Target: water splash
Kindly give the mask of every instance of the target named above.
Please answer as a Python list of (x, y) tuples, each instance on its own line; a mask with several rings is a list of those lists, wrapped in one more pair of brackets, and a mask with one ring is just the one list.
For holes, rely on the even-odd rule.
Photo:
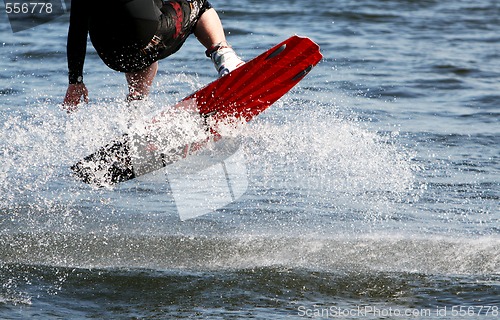
[[(415, 195), (415, 167), (411, 153), (398, 146), (396, 135), (383, 136), (371, 130), (360, 121), (340, 115), (332, 105), (284, 99), (249, 125), (225, 126), (220, 128), (225, 135), (242, 137), (252, 185), (244, 199), (204, 219), (183, 224), (169, 210), (176, 210), (165, 203), (165, 182), (160, 179), (133, 181), (111, 190), (95, 190), (74, 180), (68, 169), (74, 162), (128, 130), (129, 116), (123, 101), (99, 101), (70, 116), (49, 102), (29, 108), (23, 113), (2, 113), (0, 156), (2, 163), (0, 186), (3, 236), (0, 242), (5, 245), (2, 254), (9, 262), (72, 266), (121, 266), (130, 262), (131, 257), (116, 254), (141, 247), (146, 243), (165, 245), (165, 237), (176, 243), (185, 236), (193, 237), (202, 257), (209, 249), (202, 240), (214, 234), (230, 232), (233, 244), (258, 234), (293, 238), (314, 236), (317, 225), (331, 223), (344, 213), (361, 212), (357, 219), (378, 219), (397, 211), (398, 204)], [(177, 129), (176, 137), (187, 136), (192, 124), (198, 125), (198, 121), (189, 121), (189, 115), (172, 112), (168, 125)], [(176, 266), (161, 264), (156, 258), (155, 250), (146, 250), (134, 266), (167, 268)], [(149, 110), (158, 109), (154, 101), (144, 107)], [(176, 247), (165, 253), (175, 257)], [(194, 133), (188, 139), (200, 138)], [(300, 228), (304, 222), (309, 228)]]
[(387, 135), (382, 135), (372, 131), (362, 122), (336, 114), (331, 105), (324, 106), (310, 102), (301, 109), (290, 111), (285, 119), (280, 117), (258, 121), (245, 134), (251, 142), (248, 147), (250, 162), (254, 167), (252, 171), (260, 173), (254, 179), (261, 190), (278, 189), (284, 191), (284, 196), (293, 190), (302, 196), (304, 201), (313, 203), (318, 202), (344, 210), (357, 207), (369, 215), (382, 216), (384, 211), (382, 207), (418, 196), (418, 192), (414, 191), (416, 182), (415, 174), (420, 168), (412, 161), (413, 153), (397, 143), (397, 132)]

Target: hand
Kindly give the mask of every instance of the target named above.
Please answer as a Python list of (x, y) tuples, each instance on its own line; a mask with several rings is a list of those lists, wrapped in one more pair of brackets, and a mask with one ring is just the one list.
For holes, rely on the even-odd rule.
[(88, 103), (88, 91), (84, 83), (79, 83), (77, 84), (69, 84), (66, 93), (63, 103), (63, 108), (69, 113), (73, 112), (77, 110), (77, 105), (80, 103), (82, 96), (85, 103)]

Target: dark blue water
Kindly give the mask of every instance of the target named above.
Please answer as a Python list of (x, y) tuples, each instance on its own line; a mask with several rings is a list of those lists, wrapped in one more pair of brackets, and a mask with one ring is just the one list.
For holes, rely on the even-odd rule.
[[(213, 213), (181, 223), (161, 173), (109, 189), (95, 190), (72, 179), (68, 167), (127, 128), (124, 99), (126, 92), (124, 76), (106, 68), (90, 46), (84, 71), (91, 102), (71, 117), (59, 109), (67, 83), (65, 55), (67, 16), (23, 32), (12, 33), (4, 12), (0, 18), (0, 319), (136, 319), (205, 318), (213, 319), (348, 318), (385, 319), (407, 317), (440, 319), (489, 317), (499, 318), (500, 294), (500, 4), (494, 0), (462, 1), (313, 1), (215, 1), (230, 41), (244, 59), (249, 59), (291, 35), (308, 35), (321, 46), (324, 59), (297, 87), (238, 134), (243, 138), (250, 186), (242, 198)], [(145, 114), (172, 104), (216, 77), (214, 68), (193, 36), (177, 55), (162, 61), (149, 104), (143, 106)]]

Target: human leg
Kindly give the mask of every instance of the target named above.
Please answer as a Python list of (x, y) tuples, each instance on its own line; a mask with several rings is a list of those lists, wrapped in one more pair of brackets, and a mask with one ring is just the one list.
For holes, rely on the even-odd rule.
[(195, 35), (200, 42), (206, 49), (210, 49), (211, 47), (215, 46), (220, 43), (227, 43), (221, 21), (216, 11), (212, 7), (203, 13), (199, 19), (196, 25), (194, 32)]
[(225, 34), (219, 17), (216, 11), (212, 8), (210, 8), (201, 15), (196, 25), (194, 32), (195, 35), (202, 45), (204, 45), (207, 49), (206, 53), (212, 60), (216, 69), (220, 76), (224, 75), (244, 64), (244, 61), (239, 58), (226, 40)]
[(158, 69), (158, 62), (156, 61), (148, 67), (142, 70), (135, 72), (128, 72), (125, 74), (128, 85), (129, 92), (127, 96), (127, 101), (140, 100), (144, 99), (149, 93), (150, 88), (155, 77)]

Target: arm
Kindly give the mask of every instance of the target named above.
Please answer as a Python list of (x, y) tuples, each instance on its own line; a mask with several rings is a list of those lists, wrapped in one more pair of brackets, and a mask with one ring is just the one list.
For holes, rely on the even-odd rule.
[(71, 0), (71, 7), (70, 22), (67, 43), (67, 52), (69, 84), (63, 104), (68, 112), (74, 111), (83, 96), (84, 101), (88, 103), (88, 92), (83, 81), (83, 67), (86, 53), (86, 49), (88, 30), (88, 24), (89, 16), (87, 7), (85, 4), (85, 0)]

